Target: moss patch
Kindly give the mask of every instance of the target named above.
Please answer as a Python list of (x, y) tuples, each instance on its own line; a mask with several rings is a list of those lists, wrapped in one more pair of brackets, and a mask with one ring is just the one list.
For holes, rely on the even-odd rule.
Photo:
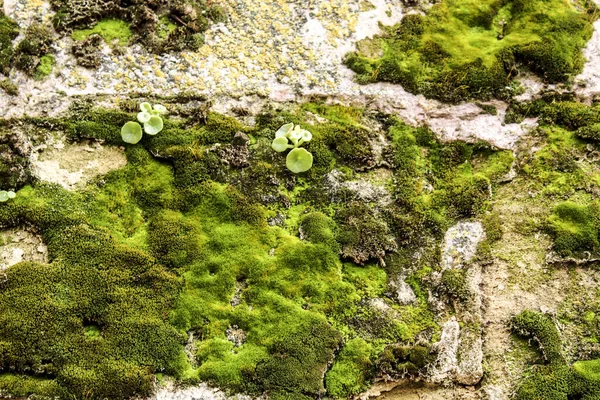
[(13, 53), (12, 41), (17, 37), (19, 32), (17, 24), (13, 20), (8, 17), (0, 10), (0, 73), (7, 75), (9, 70), (10, 70)]
[(554, 249), (562, 256), (581, 256), (585, 251), (596, 254), (600, 245), (598, 238), (598, 205), (594, 203), (590, 205), (582, 205), (572, 202), (564, 202), (557, 205), (554, 210), (548, 221), (549, 225), (549, 230), (554, 238)]
[(93, 0), (84, 2), (61, 0), (52, 0), (52, 5), (56, 12), (53, 21), (54, 28), (60, 33), (71, 33), (74, 40), (83, 40), (93, 34), (99, 34), (109, 43), (116, 43), (122, 46), (133, 40), (142, 43), (150, 52), (159, 53), (171, 51), (196, 50), (204, 43), (204, 33), (212, 23), (223, 22), (226, 18), (224, 7), (202, 0), (185, 1), (179, 0), (170, 2), (158, 1), (145, 2), (143, 6), (129, 2), (118, 0)]
[(386, 28), (385, 33), (375, 40), (383, 55), (379, 57), (372, 54), (350, 53), (344, 62), (358, 74), (357, 80), (362, 83), (384, 81), (402, 84), (407, 90), (445, 101), (456, 102), (467, 99), (510, 98), (511, 90), (506, 88), (521, 66), (526, 66), (551, 83), (564, 82), (581, 70), (583, 63), (581, 51), (592, 32), (592, 23), (596, 17), (596, 8), (592, 2), (580, 2), (576, 5), (562, 0), (524, 2), (520, 0), (502, 1), (498, 0), (466, 1), (446, 0), (433, 6), (424, 17), (419, 15), (407, 15), (398, 26)]
[(35, 71), (35, 79), (41, 80), (50, 75), (56, 62), (54, 56), (50, 55), (45, 55), (40, 58), (40, 62)]
[(3, 91), (9, 95), (14, 96), (18, 94), (18, 87), (7, 78), (0, 80), (0, 87)]
[[(1, 226), (31, 225), (40, 230), (49, 247), (50, 265), (22, 264), (11, 268), (0, 295), (4, 330), (0, 329), (0, 369), (17, 374), (8, 381), (22, 383), (22, 388), (6, 389), (10, 393), (46, 393), (46, 383), (61, 396), (119, 398), (148, 392), (153, 375), (163, 372), (189, 384), (204, 381), (232, 390), (257, 394), (267, 391), (275, 398), (342, 397), (358, 393), (385, 368), (396, 368), (399, 377), (406, 367), (417, 374), (429, 361), (426, 348), (413, 345), (419, 336), (438, 338), (439, 327), (427, 301), (428, 276), (436, 266), (442, 230), (460, 217), (482, 215), (487, 206), (492, 178), (513, 161), (484, 145), (441, 144), (427, 128), (412, 128), (391, 117), (379, 124), (362, 110), (314, 103), (279, 112), (267, 111), (257, 117), (256, 127), (245, 126), (233, 118), (209, 112), (204, 118), (167, 118), (161, 135), (145, 136), (138, 145), (125, 145), (128, 165), (92, 182), (82, 192), (72, 193), (55, 186), (38, 183), (20, 190), (15, 200), (0, 205)], [(121, 146), (120, 127), (136, 115), (121, 111), (96, 109), (83, 100), (72, 107), (70, 118), (55, 120), (28, 118), (27, 123), (41, 130), (50, 125), (73, 140), (94, 139)], [(313, 132), (314, 168), (297, 176), (286, 169), (284, 159), (270, 148), (276, 129), (289, 120)], [(408, 281), (418, 298), (412, 305), (399, 305), (388, 297), (389, 277), (403, 270), (411, 271)], [(347, 182), (373, 182), (391, 193), (392, 203), (383, 205), (360, 196)], [(393, 362), (378, 361), (385, 347), (396, 343), (413, 350), (397, 351)], [(389, 164), (392, 171), (375, 180), (378, 156)], [(30, 383), (30, 370), (44, 371), (44, 386)], [(384, 136), (390, 143), (379, 156), (372, 143)], [(250, 142), (234, 140), (239, 131), (252, 138)], [(183, 344), (192, 335), (193, 341), (186, 356)], [(310, 123), (318, 113), (326, 122)], [(46, 293), (42, 302), (35, 293)], [(41, 341), (40, 323), (46, 333)]]
[(54, 57), (50, 54), (50, 46), (53, 40), (52, 33), (49, 28), (39, 24), (34, 23), (28, 27), (24, 38), (19, 42), (15, 48), (12, 62), (16, 68), (39, 80), (43, 79), (51, 73), (55, 61)]
[(348, 398), (349, 396), (356, 395), (367, 389), (368, 380), (373, 370), (373, 363), (372, 359), (374, 351), (373, 347), (363, 339), (357, 338), (345, 344), (332, 368), (327, 372), (326, 379), (326, 385), (328, 393), (335, 398)]
[(569, 398), (578, 398), (592, 400), (600, 393), (600, 381), (598, 377), (598, 370), (599, 360), (578, 361), (571, 366), (566, 364), (562, 354), (560, 337), (554, 322), (546, 315), (530, 311), (526, 311), (513, 318), (513, 329), (520, 335), (534, 338), (546, 361), (544, 365), (535, 365), (530, 374), (523, 379), (514, 398), (521, 400), (548, 399), (555, 400)]
[(93, 34), (98, 34), (109, 44), (117, 43), (118, 45), (123, 46), (128, 44), (132, 36), (132, 32), (129, 24), (123, 20), (115, 19), (106, 19), (98, 21), (92, 29), (78, 30), (74, 30), (71, 36), (74, 40), (80, 41), (84, 40)]
[[(70, 395), (82, 398), (118, 398), (140, 393), (148, 394), (152, 386), (152, 373), (164, 370), (176, 375), (180, 367), (183, 338), (167, 321), (168, 311), (182, 284), (178, 277), (168, 272), (152, 258), (132, 247), (118, 244), (105, 230), (88, 225), (90, 218), (84, 211), (83, 196), (69, 194), (56, 186), (41, 186), (19, 190), (18, 199), (2, 210), (2, 224), (6, 226), (21, 223), (33, 224), (40, 229), (48, 246), (52, 265), (22, 263), (9, 270), (0, 295), (2, 317), (0, 365), (3, 370), (13, 370), (25, 373), (32, 369), (55, 379), (53, 396), (64, 397)], [(103, 335), (92, 334), (94, 324)], [(44, 300), (35, 299), (39, 293), (44, 293)]]

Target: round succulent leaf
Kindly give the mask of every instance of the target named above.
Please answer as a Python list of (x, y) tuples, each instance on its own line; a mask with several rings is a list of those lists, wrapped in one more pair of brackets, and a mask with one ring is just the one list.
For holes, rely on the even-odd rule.
[(137, 118), (140, 123), (144, 123), (148, 122), (151, 116), (151, 115), (149, 112), (143, 111), (137, 114)]
[(280, 127), (276, 133), (276, 138), (282, 137), (286, 137), (289, 132), (291, 131), (294, 126), (294, 124), (293, 123), (289, 123)]
[(16, 193), (13, 191), (8, 191), (7, 194), (9, 199), (14, 199), (16, 197)]
[(160, 132), (163, 128), (163, 121), (161, 117), (154, 115), (152, 115), (149, 120), (148, 122), (144, 123), (144, 130), (147, 134), (151, 135), (155, 135)]
[(0, 191), (0, 202), (5, 202), (9, 199), (8, 194), (8, 192), (4, 190)]
[(142, 136), (142, 129), (140, 124), (136, 122), (130, 121), (125, 123), (121, 130), (121, 135), (124, 142), (132, 144), (136, 144), (141, 140)]
[(302, 138), (303, 134), (302, 133), (303, 129), (300, 128), (300, 126), (295, 126), (293, 130), (292, 130), (288, 133), (288, 137), (293, 141), (296, 141)]
[(295, 148), (289, 152), (286, 158), (286, 165), (289, 170), (295, 173), (300, 173), (304, 172), (308, 170), (312, 167), (313, 162), (313, 158), (312, 154), (303, 148)]
[(152, 115), (160, 116), (160, 112), (156, 110), (151, 110), (150, 113)]
[(148, 113), (152, 111), (152, 105), (148, 102), (144, 102), (140, 104), (140, 108), (142, 112), (143, 111), (148, 112)]
[(153, 111), (159, 112), (158, 113), (163, 115), (167, 114), (168, 111), (167, 111), (166, 107), (160, 104), (155, 104), (153, 108), (155, 109)]
[(312, 138), (312, 134), (310, 131), (303, 129), (302, 132), (302, 140), (305, 142), (309, 142)]
[(282, 152), (288, 149), (288, 139), (285, 137), (278, 137), (273, 140), (271, 147), (278, 152)]

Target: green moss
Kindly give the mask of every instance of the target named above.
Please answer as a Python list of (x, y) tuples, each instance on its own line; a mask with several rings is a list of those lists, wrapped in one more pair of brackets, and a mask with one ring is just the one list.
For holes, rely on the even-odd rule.
[(362, 108), (352, 107), (348, 107), (337, 105), (326, 105), (322, 103), (312, 102), (302, 104), (302, 109), (321, 116), (334, 123), (337, 123), (345, 125), (352, 125), (356, 127), (362, 127), (361, 122), (364, 111)]
[(540, 191), (545, 195), (561, 198), (569, 197), (577, 190), (588, 185), (589, 175), (584, 172), (585, 163), (579, 162), (586, 150), (586, 142), (578, 137), (575, 130), (595, 121), (598, 114), (594, 108), (578, 103), (569, 102), (547, 103), (543, 101), (528, 104), (532, 108), (524, 107), (524, 115), (540, 116), (541, 126), (535, 133), (538, 149), (533, 153), (522, 153), (519, 163), (520, 172), (528, 176), (531, 190)]
[(18, 87), (7, 78), (5, 79), (0, 80), (0, 87), (3, 91), (9, 95), (14, 96), (18, 95)]
[(237, 119), (227, 116), (211, 112), (207, 115), (206, 122), (207, 135), (202, 140), (202, 144), (225, 143), (230, 143), (237, 132), (239, 131), (243, 132), (247, 130)]
[(486, 236), (486, 240), (490, 242), (494, 242), (500, 240), (503, 235), (503, 222), (500, 217), (499, 213), (495, 212), (489, 212), (483, 217), (482, 222), (485, 232)]
[(223, 6), (215, 4), (212, 4), (207, 10), (207, 15), (213, 22), (218, 23), (223, 23), (227, 21), (227, 14), (226, 10)]
[(589, 125), (582, 127), (577, 130), (576, 135), (581, 138), (596, 142), (600, 141), (600, 124), (594, 123)]
[[(164, 370), (176, 376), (183, 370), (181, 362), (183, 338), (167, 321), (168, 313), (181, 287), (181, 281), (141, 250), (117, 242), (101, 226), (104, 222), (115, 221), (111, 216), (119, 213), (119, 208), (106, 203), (107, 196), (90, 197), (86, 194), (73, 194), (51, 184), (21, 189), (17, 198), (0, 210), (3, 226), (30, 224), (40, 229), (48, 246), (51, 265), (24, 263), (10, 269), (3, 284), (0, 299), (2, 314), (0, 368), (24, 372), (32, 369), (56, 378), (46, 385), (22, 386), (9, 392), (27, 389), (39, 395), (46, 395), (48, 386), (56, 389), (59, 397), (98, 398), (122, 398), (151, 391), (154, 371)], [(107, 194), (120, 184), (116, 181), (125, 180), (133, 183), (134, 189), (122, 193), (127, 199), (124, 203), (138, 202), (146, 207), (143, 192), (135, 190), (137, 185), (118, 170), (105, 187)], [(146, 173), (148, 182), (155, 181), (157, 176), (149, 164)], [(40, 302), (39, 293), (44, 293), (44, 299)], [(41, 331), (44, 335), (43, 340), (38, 340)], [(105, 224), (113, 229), (119, 225)]]
[[(142, 8), (136, 3), (129, 3), (116, 0), (81, 2), (76, 2), (65, 0), (53, 0), (51, 4), (56, 12), (53, 19), (53, 25), (59, 33), (71, 33), (72, 38), (79, 41), (95, 33), (101, 35), (107, 43), (123, 46), (134, 40), (140, 43), (149, 51), (157, 54), (171, 51), (198, 50), (204, 42), (204, 33), (212, 23), (223, 22), (228, 18), (224, 8), (219, 5), (211, 5), (203, 0), (176, 0), (168, 2), (146, 2)], [(96, 66), (97, 62), (93, 61), (89, 66)]]
[(328, 394), (336, 398), (346, 398), (361, 393), (367, 389), (369, 381), (373, 373), (373, 364), (372, 359), (374, 351), (372, 346), (363, 339), (357, 338), (345, 344), (332, 367), (326, 374), (325, 382)]
[(598, 210), (596, 204), (586, 205), (582, 205), (567, 201), (559, 204), (554, 208), (553, 213), (548, 220), (548, 229), (554, 239), (554, 250), (559, 254), (563, 256), (579, 256), (585, 251), (596, 253), (600, 245), (598, 241)]
[[(392, 118), (377, 117), (392, 146), (382, 153), (394, 179), (383, 170), (363, 171), (363, 161), (377, 160), (370, 142), (382, 133), (366, 127), (380, 126), (361, 109), (325, 106), (315, 103), (283, 112), (270, 111), (258, 117), (256, 127), (245, 126), (233, 118), (210, 112), (198, 118), (166, 118), (164, 132), (125, 149), (128, 165), (95, 179), (79, 192), (69, 192), (55, 185), (38, 183), (21, 189), (14, 200), (0, 204), (0, 226), (7, 227), (26, 225), (39, 229), (49, 249), (49, 265), (27, 264), (11, 267), (0, 291), (0, 314), (6, 330), (0, 329), (0, 362), (19, 375), (38, 368), (68, 398), (120, 398), (147, 394), (156, 373), (168, 374), (187, 384), (205, 381), (228, 390), (259, 394), (267, 391), (274, 398), (344, 397), (362, 391), (378, 370), (377, 354), (389, 344), (406, 343), (408, 351), (397, 350), (393, 367), (400, 377), (407, 371), (416, 376), (430, 361), (428, 347), (410, 346), (426, 333), (435, 342), (439, 337), (437, 318), (427, 302), (428, 276), (439, 261), (439, 246), (444, 228), (465, 215), (480, 215), (487, 207), (479, 192), (489, 196), (492, 176), (500, 175), (513, 159), (484, 145), (442, 144), (427, 127), (412, 128)], [(72, 107), (68, 119), (27, 119), (27, 123), (47, 133), (47, 127), (65, 132), (70, 140), (98, 139), (109, 145), (123, 145), (118, 131), (125, 121), (135, 119), (133, 113), (98, 109), (83, 98)], [(287, 173), (284, 162), (268, 147), (277, 128), (290, 120), (312, 131), (317, 173), (299, 177)], [(322, 177), (336, 167), (341, 180), (369, 180), (395, 193), (390, 205), (366, 201), (349, 190), (335, 194)], [(389, 299), (389, 279), (400, 273), (410, 274), (407, 280), (419, 298), (412, 305), (400, 306)], [(231, 165), (232, 153), (241, 149), (248, 159), (245, 167)], [(232, 140), (238, 131), (252, 136), (248, 148)], [(188, 358), (183, 351), (185, 339), (192, 337), (191, 351)], [(330, 121), (311, 125), (315, 112)], [(340, 250), (359, 263), (342, 261)]]
[(377, 361), (377, 368), (381, 373), (389, 376), (398, 378), (417, 377), (432, 360), (432, 356), (429, 348), (422, 346), (414, 346), (390, 345), (385, 348)]
[(0, 376), (0, 395), (9, 394), (13, 396), (28, 397), (31, 395), (36, 395), (49, 398), (62, 397), (66, 395), (65, 391), (58, 385), (56, 381), (48, 378), (26, 375), (21, 375), (10, 373), (2, 373)]
[(34, 76), (38, 80), (42, 80), (47, 77), (51, 73), (56, 62), (54, 56), (50, 55), (45, 55), (40, 58), (39, 64), (36, 68)]
[(309, 319), (300, 323), (297, 329), (284, 331), (269, 347), (270, 359), (257, 365), (256, 378), (263, 388), (272, 392), (290, 394), (301, 394), (315, 396), (325, 392), (322, 381), (322, 374), (327, 364), (333, 357), (334, 350), (340, 345), (341, 337), (327, 324), (317, 319)]
[(573, 367), (577, 374), (581, 376), (587, 380), (592, 381), (600, 382), (600, 359), (594, 359), (596, 360), (579, 361), (573, 364)]
[(450, 181), (441, 188), (438, 192), (434, 193), (434, 199), (441, 207), (445, 207), (449, 215), (454, 218), (471, 217), (475, 216), (485, 210), (484, 208), (491, 196), (491, 189), (489, 180), (483, 174), (474, 174), (476, 175), (459, 176)]
[(548, 316), (530, 311), (525, 311), (513, 318), (513, 328), (518, 334), (533, 338), (537, 343), (548, 364), (544, 365), (535, 365), (530, 374), (523, 379), (517, 391), (515, 399), (524, 400), (550, 399), (555, 400), (573, 398), (592, 400), (597, 399), (597, 395), (600, 391), (600, 380), (598, 375), (600, 360), (589, 360), (576, 362), (571, 366), (567, 365), (562, 355), (560, 338), (556, 326)]
[(99, 34), (109, 44), (113, 44), (115, 43), (121, 46), (127, 45), (133, 35), (129, 24), (122, 20), (109, 18), (98, 21), (91, 29), (74, 30), (71, 36), (74, 40), (81, 41), (93, 34)]
[(85, 110), (74, 110), (72, 119), (65, 121), (61, 121), (65, 126), (66, 134), (71, 138), (76, 140), (87, 139), (91, 139), (102, 140), (109, 144), (123, 144), (120, 132), (121, 127), (128, 121), (135, 119), (135, 115), (113, 110), (95, 110), (87, 109)]
[(545, 95), (542, 99), (527, 103), (514, 104), (507, 118), (519, 120), (525, 117), (538, 117), (541, 126), (530, 140), (537, 149), (534, 153), (521, 152), (517, 170), (527, 176), (528, 191), (539, 192), (544, 195), (562, 200), (572, 197), (580, 190), (595, 191), (598, 186), (594, 163), (590, 160), (588, 155), (593, 148), (594, 134), (595, 125), (600, 121), (600, 113), (597, 105), (589, 106), (573, 100), (572, 96), (553, 93)]
[[(330, 171), (333, 163), (337, 162), (338, 166), (348, 166), (354, 169), (365, 169), (372, 168), (376, 162), (372, 143), (376, 138), (376, 132), (362, 124), (364, 118), (364, 110), (359, 108), (320, 104), (314, 102), (302, 105), (302, 110), (325, 118), (328, 122), (316, 124), (306, 127), (313, 133), (313, 139), (306, 148), (313, 153), (315, 159), (312, 176), (318, 177)], [(275, 126), (275, 130), (279, 127)], [(299, 122), (304, 127), (305, 125)]]
[(589, 2), (581, 4), (583, 11), (561, 0), (554, 0), (549, 4), (540, 0), (526, 3), (519, 0), (508, 1), (488, 0), (482, 2), (446, 0), (433, 6), (424, 17), (414, 14), (403, 18), (399, 25), (387, 28), (379, 38), (383, 55), (351, 53), (346, 58), (345, 63), (358, 74), (358, 82), (385, 81), (402, 84), (407, 90), (445, 101), (454, 102), (471, 98), (488, 99), (493, 97), (506, 98), (511, 96), (511, 91), (507, 89), (508, 82), (516, 75), (521, 64), (526, 66), (551, 83), (566, 81), (580, 71), (583, 65), (581, 51), (592, 32), (592, 22), (596, 18), (594, 5)]
[[(153, 370), (164, 369), (177, 374), (176, 360), (181, 350), (182, 339), (166, 322), (160, 312), (172, 300), (178, 289), (176, 278), (163, 272), (146, 259), (126, 248), (120, 248), (88, 228), (74, 227), (61, 234), (55, 233), (49, 243), (51, 254), (62, 260), (51, 265), (22, 264), (10, 270), (0, 298), (2, 313), (2, 351), (0, 357), (0, 367), (23, 371), (31, 368), (44, 373), (57, 376), (57, 382), (63, 390), (80, 398), (95, 398), (100, 397), (117, 398), (150, 391)], [(83, 326), (86, 320), (91, 320), (104, 327), (102, 339), (90, 337)], [(42, 303), (30, 294), (44, 292), (45, 299)], [(44, 341), (36, 340), (40, 331), (44, 331)], [(139, 280), (139, 284), (134, 286), (128, 284), (133, 280)], [(29, 344), (25, 349), (21, 344), (24, 340)]]
[(515, 160), (514, 155), (512, 151), (492, 151), (486, 148), (485, 148), (473, 155), (473, 172), (480, 173), (485, 176), (493, 182), (501, 181), (503, 179), (509, 174)]
[(317, 244), (323, 244), (331, 248), (336, 253), (340, 250), (336, 240), (337, 226), (331, 218), (320, 212), (313, 212), (301, 217), (300, 222), (300, 227), (306, 239), (311, 242)]
[(198, 225), (188, 221), (182, 214), (172, 211), (166, 211), (154, 217), (151, 222), (148, 228), (149, 232), (148, 240), (150, 244), (150, 251), (161, 263), (169, 267), (179, 268), (191, 263), (200, 256), (199, 248), (202, 238), (200, 237)]
[(540, 117), (540, 123), (544, 125), (556, 124), (570, 130), (574, 130), (598, 122), (600, 115), (600, 111), (597, 106), (588, 106), (582, 103), (576, 101), (569, 95), (562, 96), (554, 93), (550, 93), (540, 99), (530, 102), (516, 103), (512, 103), (507, 115), (508, 122), (519, 121), (526, 117)]
[(425, 331), (428, 331), (432, 333), (432, 341), (436, 341), (439, 336), (439, 326), (434, 313), (430, 310), (426, 301), (419, 300), (417, 304), (401, 307), (396, 309), (399, 320), (400, 333), (399, 340), (408, 343), (413, 343), (419, 334)]
[(51, 71), (54, 63), (54, 57), (48, 54), (50, 51), (50, 47), (52, 40), (52, 33), (46, 26), (35, 23), (29, 26), (24, 37), (17, 45), (14, 53), (13, 62), (16, 68), (37, 79), (41, 79), (48, 75)]
[(555, 324), (549, 316), (537, 312), (529, 311), (524, 311), (513, 318), (512, 323), (513, 330), (520, 335), (533, 338), (537, 343), (544, 356), (545, 360), (551, 363), (557, 363), (559, 364), (564, 362), (564, 358), (562, 354), (562, 343)]
[(444, 292), (453, 297), (462, 300), (467, 300), (470, 294), (469, 289), (467, 285), (466, 274), (466, 270), (462, 269), (448, 269), (442, 272), (442, 288)]
[(515, 399), (522, 400), (539, 400), (543, 399), (554, 400), (559, 400), (568, 399), (573, 383), (573, 376), (571, 368), (565, 365), (549, 365), (545, 366), (538, 366), (532, 374), (522, 383), (517, 392)]
[(427, 127), (413, 128), (392, 119), (389, 134), (392, 144), (386, 157), (389, 163), (395, 167), (393, 187), (394, 195), (398, 210), (388, 206), (387, 210), (393, 217), (392, 228), (400, 240), (410, 240), (425, 229), (433, 235), (441, 235), (456, 219), (476, 216), (486, 211), (492, 194), (492, 180), (496, 181), (509, 172), (514, 159), (510, 152), (496, 151), (487, 143), (466, 144), (461, 142), (441, 143)]
[(84, 326), (84, 332), (85, 336), (92, 338), (97, 338), (101, 337), (101, 330), (99, 326), (97, 325), (94, 324), (90, 325)]
[(177, 27), (168, 17), (169, 16), (162, 16), (158, 19), (160, 24), (158, 30), (158, 35), (160, 39), (166, 39), (170, 33), (174, 31)]
[(10, 69), (13, 51), (12, 41), (19, 35), (18, 25), (1, 11), (0, 12), (0, 73), (7, 75)]
[(487, 114), (492, 115), (497, 115), (498, 112), (496, 106), (495, 106), (491, 104), (485, 104), (477, 102), (475, 104)]
[(353, 203), (347, 208), (339, 211), (337, 218), (339, 226), (339, 233), (337, 239), (340, 244), (342, 256), (350, 259), (358, 264), (362, 264), (371, 259), (383, 259), (387, 251), (394, 251), (398, 248), (395, 240), (391, 235), (390, 229), (385, 222), (374, 213), (370, 207), (359, 203)]

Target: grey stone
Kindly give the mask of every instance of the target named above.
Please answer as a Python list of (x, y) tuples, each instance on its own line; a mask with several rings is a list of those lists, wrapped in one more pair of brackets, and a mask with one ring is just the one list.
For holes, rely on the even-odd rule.
[(401, 305), (408, 305), (414, 302), (417, 298), (414, 292), (410, 286), (405, 281), (402, 277), (395, 278), (397, 279), (390, 280), (389, 287), (393, 290), (392, 294), (392, 298), (397, 301)]
[(456, 382), (465, 385), (475, 385), (483, 378), (483, 368), (482, 364), (483, 360), (483, 344), (481, 334), (468, 329), (463, 329), (460, 336), (460, 342), (458, 350), (458, 355), (459, 361), (456, 376)]

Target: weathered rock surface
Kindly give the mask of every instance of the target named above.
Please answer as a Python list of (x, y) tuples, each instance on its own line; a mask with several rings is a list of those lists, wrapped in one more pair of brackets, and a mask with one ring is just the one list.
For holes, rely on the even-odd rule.
[(407, 305), (413, 303), (417, 298), (412, 288), (405, 281), (403, 277), (399, 277), (390, 280), (389, 286), (393, 291), (390, 296), (395, 299), (400, 305)]
[(442, 325), (442, 331), (440, 340), (433, 345), (433, 350), (437, 352), (437, 357), (430, 369), (428, 375), (429, 380), (435, 383), (451, 382), (454, 378), (457, 372), (459, 340), (460, 334), (460, 325), (456, 319), (450, 319)]
[(32, 173), (40, 180), (59, 184), (66, 189), (71, 190), (81, 189), (92, 178), (103, 175), (112, 170), (119, 169), (126, 165), (127, 161), (123, 150), (113, 146), (102, 146), (96, 142), (68, 144), (60, 141), (50, 142), (39, 149), (40, 152), (32, 152), (30, 159)]
[(17, 229), (11, 229), (0, 232), (1, 243), (0, 248), (0, 271), (4, 270), (11, 266), (19, 263), (25, 261), (44, 263), (48, 262), (47, 248), (39, 235), (29, 230)]
[(458, 351), (458, 366), (455, 381), (464, 385), (475, 385), (483, 378), (483, 343), (480, 330), (474, 331), (470, 329), (462, 329), (460, 337), (460, 341)]
[(253, 397), (245, 395), (228, 396), (223, 392), (217, 389), (212, 388), (205, 384), (201, 384), (195, 387), (181, 388), (176, 387), (172, 382), (168, 382), (164, 387), (158, 388), (155, 394), (147, 400), (252, 400)]
[(472, 260), (477, 251), (477, 247), (484, 237), (485, 233), (481, 222), (460, 222), (447, 230), (442, 247), (442, 257), (441, 264), (442, 270), (452, 268), (459, 268), (463, 266), (467, 263)]
[[(434, 346), (438, 351), (437, 358), (429, 376), (432, 381), (437, 383), (453, 381), (463, 385), (476, 385), (483, 376), (483, 345), (482, 334), (480, 326), (481, 322), (482, 293), (480, 288), (482, 276), (480, 265), (471, 263), (476, 253), (479, 244), (485, 237), (485, 232), (481, 222), (460, 222), (448, 229), (444, 237), (441, 254), (441, 271), (452, 269), (465, 269), (466, 290), (468, 291), (468, 298), (456, 304), (456, 320), (450, 320), (443, 325), (442, 340)], [(464, 329), (460, 328), (459, 321), (464, 324)]]

